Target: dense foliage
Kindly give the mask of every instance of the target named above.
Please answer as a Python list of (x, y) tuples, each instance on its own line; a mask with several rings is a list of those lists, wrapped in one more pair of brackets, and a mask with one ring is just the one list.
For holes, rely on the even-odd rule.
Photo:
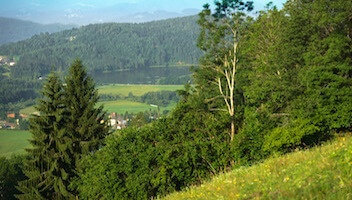
[(3, 45), (0, 50), (0, 55), (15, 56), (20, 56), (16, 66), (11, 68), (11, 77), (20, 77), (23, 79), (31, 80), (48, 74), (53, 66), (59, 67), (59, 70), (66, 72), (66, 66), (76, 58), (80, 58), (84, 60), (90, 71), (115, 71), (138, 70), (146, 69), (151, 66), (182, 65), (196, 64), (201, 53), (195, 46), (196, 39), (199, 32), (196, 22), (196, 17), (194, 16), (137, 24), (121, 23), (94, 24), (52, 34), (46, 33), (34, 36), (30, 39), (13, 44), (7, 45)]
[(218, 130), (224, 130), (225, 123), (219, 119), (224, 118), (211, 113), (199, 103), (199, 99), (194, 96), (190, 101), (182, 101), (168, 118), (160, 119), (152, 124), (137, 128), (132, 128), (124, 129), (107, 138), (107, 146), (102, 149), (95, 154), (84, 159), (82, 163), (82, 169), (78, 183), (81, 198), (86, 199), (147, 199), (151, 197), (161, 196), (174, 191), (182, 189), (191, 184), (199, 183), (203, 180), (220, 171), (225, 170), (231, 159), (230, 149), (223, 141), (229, 141), (227, 134), (222, 134), (218, 135)]
[(9, 158), (1, 157), (0, 158), (0, 199), (2, 199), (11, 200), (16, 199), (14, 195), (14, 194), (18, 194), (19, 192), (16, 188), (17, 183), (25, 179), (25, 176), (22, 171), (23, 165), (23, 161), (25, 160), (25, 156), (13, 156)]
[(242, 130), (239, 134), (238, 148), (240, 155), (248, 159), (257, 159), (271, 152), (286, 152), (298, 147), (314, 145), (330, 137), (333, 133), (342, 131), (351, 130), (351, 101), (347, 100), (351, 98), (352, 70), (351, 49), (352, 43), (351, 4), (344, 1), (320, 1), (300, 1), (288, 2), (283, 9), (279, 11), (275, 8), (261, 12), (257, 20), (250, 25), (248, 37), (243, 40), (241, 53), (244, 60), (242, 73), (243, 91), (246, 106)]
[(105, 114), (101, 107), (95, 108), (98, 98), (98, 94), (93, 81), (87, 74), (81, 62), (77, 60), (71, 65), (69, 73), (65, 80), (65, 85), (54, 71), (50, 74), (46, 82), (42, 91), (43, 96), (38, 102), (36, 108), (40, 114), (34, 115), (30, 118), (30, 131), (33, 137), (30, 141), (33, 147), (27, 150), (30, 156), (25, 162), (24, 173), (28, 178), (20, 183), (18, 188), (23, 194), (16, 196), (20, 199), (55, 199), (74, 198), (77, 193), (75, 188), (68, 188), (72, 181), (76, 178), (77, 164), (82, 157), (99, 149), (103, 144), (103, 140), (109, 131)]

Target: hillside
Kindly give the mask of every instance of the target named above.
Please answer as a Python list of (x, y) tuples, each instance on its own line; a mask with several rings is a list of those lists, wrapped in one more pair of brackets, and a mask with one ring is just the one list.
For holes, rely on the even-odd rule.
[(349, 136), (339, 138), (333, 142), (309, 150), (296, 152), (291, 154), (269, 159), (260, 164), (249, 167), (242, 167), (231, 172), (213, 178), (213, 180), (198, 187), (193, 187), (184, 192), (174, 193), (164, 199), (169, 200), (194, 199), (299, 199), (352, 199), (352, 167), (352, 138)]
[(47, 32), (50, 33), (58, 32), (63, 30), (70, 29), (74, 27), (74, 25), (51, 24), (45, 25), (27, 21), (11, 18), (0, 17), (0, 45), (9, 43), (14, 42), (16, 42), (27, 39), (31, 37), (36, 34), (45, 33)]
[(0, 46), (0, 55), (5, 55), (19, 59), (15, 66), (11, 68), (11, 76), (29, 80), (34, 79), (39, 76), (44, 76), (49, 73), (53, 66), (62, 71), (76, 58), (82, 59), (91, 72), (142, 70), (147, 70), (152, 66), (187, 66), (197, 64), (199, 58), (201, 54), (200, 50), (196, 46), (196, 41), (199, 34), (199, 29), (196, 23), (197, 17), (193, 16), (138, 24), (126, 23), (117, 23), (95, 24), (51, 34), (47, 33), (34, 36), (30, 39), (13, 44)]

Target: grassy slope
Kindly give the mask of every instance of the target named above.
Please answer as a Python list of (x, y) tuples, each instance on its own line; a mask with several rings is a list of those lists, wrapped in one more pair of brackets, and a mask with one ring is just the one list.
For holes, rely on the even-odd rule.
[(17, 130), (0, 130), (0, 156), (9, 157), (13, 154), (18, 154), (25, 153), (25, 148), (29, 148), (30, 144), (28, 140), (31, 138), (31, 134), (27, 131)]
[(191, 187), (186, 191), (178, 193), (174, 193), (164, 199), (170, 200), (191, 199), (291, 199), (352, 199), (352, 137), (342, 137), (326, 144), (321, 147), (317, 147), (309, 150), (296, 152), (291, 154), (269, 159), (260, 164), (249, 167), (242, 167), (231, 172), (219, 175), (209, 182), (197, 187)]

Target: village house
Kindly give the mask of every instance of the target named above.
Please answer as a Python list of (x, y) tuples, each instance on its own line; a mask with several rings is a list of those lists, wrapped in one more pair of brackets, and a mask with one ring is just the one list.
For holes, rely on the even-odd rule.
[(11, 119), (15, 118), (16, 114), (15, 116), (15, 113), (11, 112), (9, 113), (7, 113), (7, 118), (13, 118)]
[(18, 125), (14, 123), (10, 123), (5, 121), (0, 121), (0, 129), (16, 129)]
[(127, 121), (122, 118), (122, 116), (118, 115), (114, 112), (109, 114), (109, 125), (110, 125), (112, 129), (119, 130), (125, 128), (127, 124)]
[(0, 65), (6, 65), (13, 66), (17, 63), (15, 61), (11, 60), (8, 58), (4, 56), (0, 56)]

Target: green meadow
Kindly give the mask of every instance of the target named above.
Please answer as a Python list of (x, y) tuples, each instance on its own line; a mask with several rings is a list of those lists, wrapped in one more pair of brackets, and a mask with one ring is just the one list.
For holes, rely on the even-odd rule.
[(13, 154), (20, 154), (25, 153), (25, 148), (29, 148), (31, 146), (29, 142), (29, 140), (31, 137), (31, 135), (29, 131), (19, 130), (0, 130), (0, 156), (9, 157)]
[[(108, 111), (109, 112), (115, 112), (119, 114), (123, 114), (127, 112), (130, 113), (135, 113), (147, 111), (157, 111), (159, 110), (155, 107), (153, 107), (148, 104), (137, 102), (130, 101), (126, 100), (117, 100), (115, 101), (108, 101), (98, 102), (98, 105), (104, 105), (104, 109)], [(163, 107), (158, 111), (162, 112), (164, 110), (171, 110), (174, 106), (175, 105), (170, 105), (167, 107)]]
[(289, 199), (328, 199), (332, 200), (339, 199), (352, 199), (352, 136), (338, 138), (321, 146), (306, 150), (299, 151), (289, 154), (275, 157), (268, 159), (261, 163), (250, 167), (241, 167), (230, 172), (216, 176), (210, 181), (199, 186), (189, 188), (182, 192), (174, 193), (164, 198), (167, 200), (186, 200), (193, 199), (197, 200), (240, 199), (280, 199), (284, 200)]
[[(122, 97), (127, 97), (131, 92), (135, 96), (139, 97), (146, 93), (150, 92), (167, 91), (175, 91), (181, 89), (183, 89), (184, 85), (148, 85), (112, 84), (107, 85), (99, 86), (97, 88), (99, 94), (118, 95)], [(135, 113), (142, 112), (152, 110), (157, 110), (157, 108), (152, 107), (148, 104), (142, 103), (126, 100), (118, 100), (114, 101), (102, 101), (97, 104), (100, 105), (104, 104), (104, 109), (110, 112), (115, 112), (121, 114), (126, 113), (124, 112)], [(21, 110), (20, 109), (20, 113), (25, 114), (31, 114), (36, 111), (32, 105)], [(171, 110), (175, 105), (170, 105), (164, 109), (164, 107), (160, 108), (160, 113), (164, 110)]]
[(105, 85), (97, 87), (99, 94), (103, 94), (118, 95), (125, 97), (129, 95), (129, 93), (131, 93), (135, 96), (141, 96), (146, 93), (150, 92), (167, 91), (175, 91), (183, 88), (185, 86), (181, 85), (145, 85), (125, 84), (108, 84), (110, 85)]

